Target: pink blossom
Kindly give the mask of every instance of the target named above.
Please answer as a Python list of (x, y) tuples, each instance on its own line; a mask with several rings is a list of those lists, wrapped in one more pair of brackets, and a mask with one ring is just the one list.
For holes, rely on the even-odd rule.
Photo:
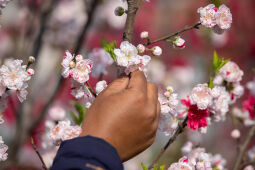
[(219, 8), (216, 14), (216, 22), (220, 29), (221, 29), (225, 30), (230, 28), (231, 27), (232, 19), (232, 15), (229, 8), (223, 4), (219, 7)]
[(96, 91), (97, 95), (103, 91), (107, 86), (107, 82), (104, 80), (97, 82), (96, 87)]
[(82, 60), (77, 62), (75, 68), (74, 67), (71, 71), (73, 79), (80, 83), (84, 83), (89, 80), (89, 74), (91, 71), (93, 64), (94, 63), (90, 60), (88, 59), (84, 59)]
[(4, 144), (4, 142), (2, 138), (2, 136), (0, 136), (0, 161), (5, 161), (7, 158), (8, 154), (6, 153), (8, 149), (8, 146)]
[(200, 15), (200, 20), (201, 24), (207, 27), (211, 27), (210, 28), (216, 25), (216, 15), (217, 9), (214, 4), (211, 4), (207, 5), (207, 6), (203, 8), (204, 7), (200, 7), (197, 11)]
[(162, 49), (158, 46), (154, 46), (152, 49), (152, 51), (153, 55), (158, 56), (160, 56), (162, 53)]
[(56, 121), (63, 120), (65, 118), (66, 112), (61, 106), (56, 105), (56, 106), (51, 107), (49, 110), (49, 115), (52, 120)]
[(251, 165), (249, 165), (247, 166), (242, 170), (254, 170), (254, 169)]
[(146, 47), (143, 45), (142, 44), (138, 44), (137, 47), (138, 53), (140, 53), (140, 54), (145, 52)]
[(77, 137), (78, 137), (81, 132), (81, 127), (79, 126), (71, 126), (70, 123), (71, 125), (70, 121), (61, 121), (52, 129), (51, 130), (49, 136), (57, 145), (62, 141), (70, 139)]
[(235, 62), (230, 61), (228, 62), (219, 70), (218, 74), (222, 76), (225, 81), (233, 83), (238, 82), (242, 80), (243, 72), (238, 66)]
[(250, 116), (250, 119), (253, 119), (255, 116), (255, 97), (251, 96), (249, 96), (248, 99), (243, 102), (243, 106), (244, 110), (249, 112)]
[(181, 100), (181, 101), (188, 109), (188, 116), (187, 127), (193, 130), (195, 130), (202, 127), (206, 127), (207, 126), (207, 122), (206, 118), (209, 116), (209, 112), (208, 108), (204, 109), (205, 110), (198, 109), (197, 105), (192, 105), (189, 99), (187, 100)]
[(235, 138), (240, 138), (241, 135), (239, 130), (238, 129), (234, 129), (231, 133), (231, 137), (237, 139)]
[(62, 61), (61, 65), (63, 66), (62, 76), (65, 78), (69, 77), (71, 68), (70, 67), (70, 62), (72, 62), (74, 58), (74, 56), (68, 51), (67, 50), (63, 60)]
[(179, 36), (175, 37), (175, 40), (173, 42), (174, 47), (179, 47), (177, 48), (184, 49), (185, 47), (185, 40), (183, 39)]
[(92, 69), (92, 76), (94, 77), (98, 77), (102, 74), (106, 75), (107, 73), (107, 72), (106, 68), (112, 64), (113, 64), (114, 61), (108, 52), (101, 48), (94, 48), (90, 54), (89, 52), (88, 59), (89, 59), (94, 62), (94, 67)]
[(195, 86), (192, 90), (190, 97), (190, 101), (192, 105), (197, 105), (198, 109), (204, 110), (205, 109), (212, 104), (212, 102), (211, 89), (207, 87), (209, 86), (206, 84), (199, 84)]

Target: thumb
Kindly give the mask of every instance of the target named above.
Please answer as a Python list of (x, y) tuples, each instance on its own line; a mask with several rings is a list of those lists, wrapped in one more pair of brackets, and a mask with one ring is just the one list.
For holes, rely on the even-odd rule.
[(111, 83), (108, 86), (105, 90), (105, 93), (110, 94), (114, 93), (118, 93), (124, 90), (128, 87), (129, 82), (129, 78), (125, 76), (125, 77), (120, 78), (115, 80)]

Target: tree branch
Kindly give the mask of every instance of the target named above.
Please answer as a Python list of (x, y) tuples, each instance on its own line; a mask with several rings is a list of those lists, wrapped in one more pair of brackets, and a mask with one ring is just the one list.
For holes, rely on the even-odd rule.
[(237, 158), (235, 162), (234, 169), (232, 170), (239, 170), (240, 166), (240, 165), (242, 162), (245, 155), (245, 152), (252, 138), (253, 136), (254, 138), (255, 132), (255, 125), (253, 126), (252, 126), (247, 135), (244, 142), (239, 148), (238, 154)]
[(127, 13), (127, 17), (126, 21), (123, 35), (123, 39), (124, 41), (128, 41), (130, 42), (132, 41), (132, 37), (134, 29), (134, 25), (136, 13), (139, 8), (139, 7), (141, 3), (141, 2), (140, 0), (138, 4), (137, 1), (138, 0), (127, 0), (128, 5), (128, 9), (126, 13)]
[(163, 37), (153, 41), (149, 41), (145, 44), (146, 46), (162, 41), (170, 40), (169, 39), (174, 37), (180, 34), (189, 30), (195, 29), (199, 29), (199, 26), (202, 24), (200, 22), (196, 23), (196, 24), (192, 26), (188, 26), (183, 29), (179, 31)]
[(171, 144), (175, 141), (178, 136), (182, 133), (187, 124), (188, 117), (186, 117), (184, 121), (177, 127), (174, 134), (168, 141), (164, 147), (163, 147), (158, 155), (153, 161), (148, 168), (149, 170), (153, 168), (154, 164), (158, 161), (165, 152), (170, 145)]

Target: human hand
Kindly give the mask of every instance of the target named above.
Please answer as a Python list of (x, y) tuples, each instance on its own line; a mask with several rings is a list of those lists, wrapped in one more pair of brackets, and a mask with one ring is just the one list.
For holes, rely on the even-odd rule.
[(130, 78), (126, 77), (120, 78), (114, 81), (97, 97), (88, 111), (83, 122), (81, 136), (92, 135), (90, 136), (98, 137), (103, 139), (115, 147), (122, 161), (125, 161), (141, 152), (150, 146), (154, 141), (156, 133), (160, 111), (160, 106), (158, 100), (158, 90), (155, 84), (147, 82), (143, 72), (139, 71), (133, 71)]

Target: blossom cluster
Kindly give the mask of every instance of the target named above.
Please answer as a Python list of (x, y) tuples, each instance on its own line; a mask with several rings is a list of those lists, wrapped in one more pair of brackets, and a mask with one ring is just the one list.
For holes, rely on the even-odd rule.
[(72, 82), (71, 88), (72, 90), (71, 94), (77, 99), (84, 98), (86, 101), (86, 103), (90, 103), (94, 99), (93, 96), (86, 85), (86, 84), (90, 77), (89, 76), (89, 75), (91, 72), (93, 66), (93, 62), (89, 59), (84, 59), (82, 55), (78, 55), (76, 56), (72, 55), (69, 51), (66, 51), (66, 55), (65, 55), (63, 60), (61, 64), (63, 67), (62, 75), (65, 79), (66, 78), (70, 77)]
[(138, 69), (145, 72), (147, 71), (147, 67), (151, 59), (151, 57), (147, 55), (143, 55), (143, 56), (138, 55), (138, 51), (136, 47), (127, 41), (123, 41), (120, 46), (120, 49), (114, 49), (114, 53), (116, 56), (116, 61), (119, 66), (125, 67), (125, 72), (128, 76), (129, 73), (134, 71)]
[[(2, 138), (2, 136), (0, 136), (0, 161), (4, 161), (7, 159), (8, 153), (7, 155), (8, 146), (4, 144), (4, 142)], [(0, 115), (0, 124), (4, 123), (4, 120), (2, 119), (2, 115)]]
[[(17, 96), (20, 102), (22, 102), (25, 100), (28, 93), (27, 91), (28, 83), (26, 83), (30, 80), (32, 75), (34, 74), (34, 70), (30, 68), (27, 68), (27, 65), (22, 65), (23, 61), (21, 60), (16, 60), (10, 59), (5, 61), (4, 66), (3, 64), (0, 68), (0, 103), (2, 111), (6, 109), (6, 105), (5, 101), (9, 94), (8, 92), (11, 91), (16, 91)], [(33, 60), (34, 62), (34, 57), (29, 57), (29, 60)]]
[(171, 164), (171, 166), (167, 169), (170, 170), (178, 170), (182, 169), (189, 170), (210, 170), (214, 169), (221, 170), (226, 170), (225, 166), (226, 164), (226, 160), (219, 154), (214, 155), (205, 152), (205, 148), (197, 147), (193, 147), (193, 145), (192, 143), (188, 141), (182, 148), (182, 151), (183, 157), (179, 159), (180, 160), (176, 163)]
[(187, 100), (182, 100), (182, 102), (188, 109), (188, 119), (187, 124), (188, 128), (195, 130), (200, 128), (204, 128), (212, 121), (224, 121), (227, 113), (229, 110), (229, 105), (233, 104), (236, 100), (242, 96), (244, 92), (244, 87), (240, 83), (241, 79), (242, 81), (243, 72), (238, 66), (237, 64), (231, 61), (229, 61), (220, 68), (215, 77), (213, 81), (213, 87), (208, 87), (208, 84), (199, 84), (194, 87), (190, 95)]
[(207, 27), (212, 28), (215, 33), (219, 33), (220, 34), (231, 27), (232, 19), (232, 15), (229, 8), (223, 4), (218, 8), (216, 8), (214, 4), (210, 4), (205, 7), (200, 7), (197, 11), (200, 15), (200, 20), (201, 24)]
[(55, 144), (59, 145), (62, 141), (71, 139), (79, 136), (81, 132), (81, 127), (76, 125), (75, 126), (71, 126), (71, 122), (67, 120), (68, 121), (59, 121), (57, 125), (52, 129), (51, 130), (49, 136), (54, 142)]
[(175, 130), (178, 125), (178, 121), (180, 116), (178, 112), (177, 113), (177, 108), (179, 103), (178, 98), (178, 94), (174, 92), (174, 89), (170, 86), (168, 86), (163, 94), (159, 93), (158, 96), (159, 104), (160, 102), (161, 111), (158, 128), (161, 132), (165, 132), (163, 133), (168, 136), (173, 134)]

